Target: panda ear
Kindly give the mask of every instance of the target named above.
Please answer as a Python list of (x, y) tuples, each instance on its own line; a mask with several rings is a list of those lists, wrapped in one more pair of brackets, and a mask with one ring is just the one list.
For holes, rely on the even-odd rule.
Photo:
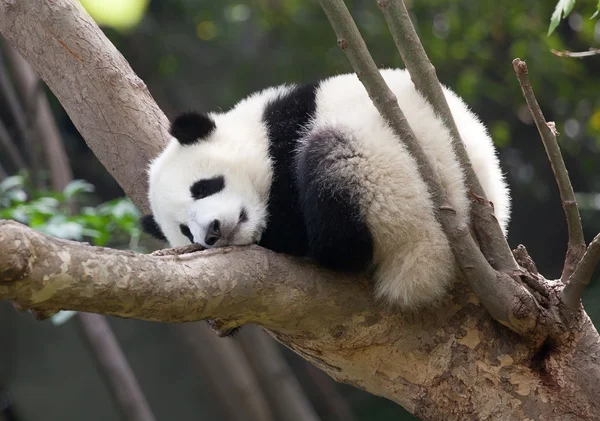
[(191, 111), (177, 116), (171, 123), (170, 130), (170, 134), (178, 140), (181, 145), (189, 145), (201, 141), (208, 136), (211, 132), (215, 130), (216, 126), (215, 122), (208, 115)]
[(167, 240), (158, 224), (151, 213), (140, 218), (140, 224), (144, 232), (145, 232), (160, 240), (167, 241)]

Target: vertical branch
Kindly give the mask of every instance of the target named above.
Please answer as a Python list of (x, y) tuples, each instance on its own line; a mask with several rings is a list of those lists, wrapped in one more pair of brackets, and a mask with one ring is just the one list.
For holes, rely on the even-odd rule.
[(528, 69), (526, 63), (517, 58), (512, 63), (528, 106), (539, 132), (556, 180), (560, 194), (563, 208), (566, 218), (569, 236), (567, 253), (561, 277), (563, 282), (567, 282), (584, 253), (586, 249), (582, 225), (575, 196), (556, 136), (558, 133), (553, 123), (547, 123), (533, 92), (528, 76)]
[[(498, 270), (507, 271), (516, 269), (516, 263), (503, 233), (495, 217), (493, 207), (487, 199), (484, 191), (472, 166), (441, 85), (437, 77), (435, 68), (429, 59), (422, 45), (411, 20), (403, 0), (376, 0), (385, 18), (398, 50), (416, 88), (432, 106), (440, 117), (451, 134), (454, 151), (465, 173), (465, 180), (472, 196), (472, 209), (474, 230), (479, 239), (481, 251), (493, 267)], [(483, 239), (482, 233), (487, 233)]]
[(201, 377), (207, 380), (214, 389), (224, 411), (232, 421), (267, 421), (276, 420), (272, 415), (266, 399), (254, 374), (250, 368), (243, 353), (230, 338), (219, 339), (204, 322), (173, 325), (175, 329), (192, 355), (195, 365), (200, 371)]
[(35, 131), (36, 137), (39, 141), (44, 151), (50, 174), (51, 185), (53, 190), (60, 191), (71, 181), (73, 177), (68, 157), (63, 146), (61, 135), (51, 111), (47, 98), (43, 90), (41, 81), (27, 61), (12, 47), (5, 43), (4, 48), (9, 66), (16, 86), (19, 91), (26, 110), (32, 114), (30, 120)]
[(13, 164), (18, 170), (25, 169), (27, 165), (19, 150), (16, 146), (11, 137), (4, 123), (0, 119), (0, 147), (5, 150)]
[(80, 331), (94, 357), (100, 372), (105, 378), (109, 385), (114, 399), (122, 412), (125, 420), (130, 421), (154, 421), (154, 417), (129, 365), (118, 344), (105, 318), (101, 315), (85, 313), (79, 313), (77, 319)]
[(320, 419), (311, 404), (304, 394), (300, 385), (293, 372), (281, 354), (275, 342), (257, 326), (248, 325), (243, 327), (237, 337), (242, 348), (249, 362), (263, 387), (274, 413), (275, 419), (290, 421), (316, 421)]
[(40, 173), (41, 165), (39, 153), (32, 135), (32, 131), (28, 126), (26, 116), (15, 90), (8, 76), (2, 54), (0, 54), (0, 88), (5, 95), (6, 101), (11, 114), (16, 124), (17, 130), (26, 147), (29, 157), (29, 168), (31, 176), (35, 186), (39, 188), (42, 187)]

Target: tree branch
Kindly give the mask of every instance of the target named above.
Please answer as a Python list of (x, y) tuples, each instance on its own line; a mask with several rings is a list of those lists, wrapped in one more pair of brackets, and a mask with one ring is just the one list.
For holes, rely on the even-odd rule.
[(125, 420), (130, 421), (154, 421), (155, 419), (136, 379), (108, 323), (103, 316), (95, 314), (79, 313), (76, 319), (82, 334), (93, 356), (99, 371), (109, 385), (109, 389)]
[(594, 269), (600, 259), (600, 234), (598, 234), (589, 245), (582, 258), (578, 263), (562, 293), (565, 304), (572, 309), (577, 309), (580, 307), (581, 301), (585, 288), (589, 283), (592, 277)]
[(528, 76), (527, 64), (518, 58), (513, 61), (513, 66), (528, 106), (539, 132), (556, 180), (557, 182), (567, 223), (569, 236), (567, 253), (561, 277), (562, 281), (566, 283), (585, 251), (585, 243), (582, 225), (575, 196), (556, 136), (558, 133), (553, 123), (547, 123), (533, 92)]
[[(46, 314), (65, 309), (98, 313), (122, 317), (165, 322), (183, 322), (215, 318), (225, 320), (233, 327), (248, 323), (257, 323), (270, 328), (315, 331), (323, 329), (322, 314), (332, 315), (329, 323), (341, 323), (352, 313), (342, 308), (351, 301), (353, 309), (370, 307), (372, 303), (365, 283), (355, 279), (344, 279), (338, 274), (320, 269), (309, 263), (267, 251), (256, 246), (240, 248), (224, 248), (183, 255), (156, 256), (92, 246), (47, 236), (14, 221), (0, 221), (0, 268), (0, 297), (15, 302), (24, 308), (31, 308)], [(296, 320), (299, 314), (307, 315), (300, 321)], [(307, 277), (315, 280), (307, 283)]]
[(572, 52), (567, 50), (563, 51), (559, 51), (551, 48), (551, 52), (555, 55), (561, 57), (583, 58), (600, 54), (600, 49), (596, 48), (588, 48), (590, 49), (586, 51), (576, 52)]
[(19, 170), (23, 169), (27, 167), (26, 163), (22, 156), (20, 152), (13, 141), (4, 123), (0, 119), (0, 144), (7, 153), (11, 160), (13, 165)]
[(36, 73), (14, 48), (7, 44), (4, 49), (10, 69), (11, 68), (15, 84), (21, 95), (22, 101), (26, 104), (25, 108), (31, 115), (31, 123), (36, 133), (36, 137), (44, 151), (50, 174), (51, 185), (54, 190), (61, 191), (73, 178), (69, 160), (64, 148), (61, 136), (51, 111), (47, 98), (40, 80)]
[(7, 73), (2, 53), (0, 51), (0, 88), (4, 94), (7, 105), (13, 118), (19, 134), (25, 146), (26, 151), (29, 155), (29, 169), (33, 183), (38, 188), (42, 187), (42, 181), (40, 172), (41, 168), (40, 156), (38, 152), (37, 146), (33, 138), (31, 129), (28, 125), (26, 116), (12, 83)]
[(168, 140), (168, 120), (153, 100), (145, 85), (133, 71), (125, 59), (97, 26), (78, 1), (63, 0), (50, 2), (44, 1), (37, 2), (34, 8), (30, 2), (0, 2), (0, 31), (5, 37), (33, 67), (36, 72), (47, 84), (56, 96), (83, 137), (98, 158), (143, 213), (148, 211), (146, 166), (148, 162), (158, 154)]
[(305, 395), (300, 384), (278, 348), (278, 344), (259, 327), (251, 325), (243, 328), (236, 336), (237, 341), (239, 342), (248, 362), (259, 379), (271, 407), (276, 420), (297, 421), (318, 421), (319, 418), (310, 402)]
[(432, 106), (435, 111), (441, 118), (451, 135), (454, 150), (461, 165), (465, 172), (465, 180), (472, 199), (473, 228), (479, 239), (480, 247), (482, 252), (490, 264), (496, 269), (503, 271), (512, 271), (517, 269), (516, 263), (503, 233), (495, 217), (493, 206), (489, 202), (472, 166), (441, 85), (437, 77), (435, 68), (429, 59), (422, 45), (410, 18), (409, 14), (402, 0), (376, 0), (385, 18), (398, 50), (416, 88)]
[(7, 177), (8, 177), (8, 174), (0, 162), (0, 181), (1, 181)]
[(266, 398), (255, 375), (247, 361), (245, 355), (232, 339), (221, 339), (215, 336), (214, 332), (204, 323), (186, 323), (173, 325), (191, 355), (194, 364), (198, 370), (198, 375), (211, 386), (210, 388), (218, 400), (227, 420), (232, 421), (276, 421), (272, 414)]
[(321, 0), (321, 4), (338, 38), (338, 45), (342, 48), (377, 109), (409, 151), (419, 165), (420, 174), (427, 184), (437, 211), (438, 218), (448, 238), (455, 257), (473, 290), (494, 319), (522, 335), (544, 335), (541, 331), (534, 332), (534, 328), (538, 326), (537, 320), (542, 315), (542, 311), (531, 294), (510, 276), (515, 276), (516, 269), (511, 273), (496, 272), (488, 263), (471, 235), (467, 226), (459, 226), (454, 210), (448, 204), (437, 174), (414, 135), (398, 104), (395, 96), (386, 84), (368, 50), (351, 15), (342, 0)]

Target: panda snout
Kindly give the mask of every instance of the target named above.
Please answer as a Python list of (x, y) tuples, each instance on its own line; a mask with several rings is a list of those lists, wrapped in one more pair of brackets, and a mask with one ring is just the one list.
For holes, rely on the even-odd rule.
[(218, 219), (214, 219), (209, 225), (207, 229), (206, 235), (204, 240), (207, 246), (212, 246), (222, 237), (221, 230), (221, 223)]

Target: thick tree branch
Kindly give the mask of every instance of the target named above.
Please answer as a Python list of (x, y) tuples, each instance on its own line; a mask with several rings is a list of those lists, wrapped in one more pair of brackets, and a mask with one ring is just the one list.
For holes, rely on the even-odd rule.
[[(31, 2), (14, 2), (0, 1), (0, 31), (5, 37), (33, 67), (54, 93), (85, 140), (100, 160), (142, 212), (147, 212), (147, 177), (145, 171), (148, 161), (157, 155), (168, 139), (168, 120), (153, 100), (145, 85), (131, 69), (128, 63), (86, 12), (78, 1), (39, 1), (33, 6)], [(140, 169), (135, 175), (131, 172), (132, 167)]]
[(584, 290), (589, 283), (592, 277), (594, 269), (600, 259), (600, 234), (598, 234), (589, 245), (582, 258), (578, 263), (575, 269), (571, 275), (567, 284), (563, 291), (563, 299), (566, 305), (573, 309), (579, 309)]
[(528, 76), (528, 69), (526, 63), (518, 58), (513, 61), (513, 66), (528, 106), (541, 137), (558, 186), (567, 222), (569, 238), (567, 252), (561, 278), (564, 283), (568, 280), (585, 251), (585, 241), (578, 208), (575, 196), (556, 136), (558, 133), (553, 123), (547, 123), (533, 92)]
[(504, 271), (515, 271), (517, 267), (505, 237), (495, 217), (493, 207), (487, 199), (484, 191), (474, 171), (440, 83), (437, 77), (435, 68), (429, 59), (419, 39), (403, 0), (377, 0), (378, 5), (382, 11), (392, 35), (398, 50), (416, 88), (432, 106), (435, 111), (441, 118), (451, 134), (454, 150), (461, 165), (465, 172), (465, 180), (472, 198), (472, 207), (474, 231), (478, 235), (481, 250), (488, 261), (494, 268)]
[[(377, 109), (398, 137), (405, 145), (418, 164), (420, 173), (428, 186), (435, 205), (438, 210), (437, 214), (443, 228), (450, 241), (454, 255), (476, 295), (494, 318), (514, 331), (524, 335), (545, 335), (537, 329), (539, 317), (543, 317), (543, 310), (539, 307), (530, 293), (510, 276), (516, 274), (516, 264), (513, 273), (496, 272), (487, 262), (471, 235), (467, 226), (459, 226), (455, 212), (447, 202), (444, 191), (437, 174), (414, 135), (398, 104), (395, 96), (386, 84), (368, 50), (351, 15), (342, 0), (321, 0), (321, 4), (338, 38), (338, 43), (345, 53)], [(511, 252), (510, 259), (514, 262)]]
[[(258, 323), (268, 327), (279, 340), (338, 380), (347, 382), (394, 400), (424, 419), (462, 419), (473, 411), (493, 419), (540, 419), (564, 416), (582, 408), (589, 413), (599, 413), (598, 401), (594, 399), (600, 367), (600, 341), (588, 318), (583, 316), (576, 340), (569, 340), (562, 351), (554, 350), (551, 364), (544, 365), (544, 378), (561, 377), (561, 392), (556, 395), (554, 383), (545, 384), (531, 364), (546, 364), (545, 360), (537, 361), (535, 348), (500, 330), (464, 284), (459, 282), (440, 306), (424, 315), (406, 314), (373, 304), (370, 283), (360, 279), (347, 279), (341, 275), (319, 269), (310, 263), (265, 251), (257, 247), (226, 248), (181, 255), (152, 256), (89, 246), (45, 236), (15, 222), (2, 221), (0, 225), (0, 297), (43, 312), (52, 312), (58, 309), (81, 310), (171, 323), (218, 317), (231, 327), (244, 323)], [(565, 389), (571, 384), (580, 389), (567, 400), (562, 399)], [(469, 406), (458, 406), (452, 395), (469, 396)], [(526, 400), (527, 405), (510, 405), (518, 397)], [(494, 392), (494, 407), (490, 409), (490, 387)], [(573, 367), (586, 367), (583, 373)]]
[(16, 222), (0, 220), (0, 297), (15, 302), (24, 308), (30, 308), (46, 313), (64, 309), (101, 313), (123, 317), (166, 322), (195, 321), (210, 318), (226, 320), (233, 326), (249, 323), (256, 323), (280, 330), (297, 330), (318, 331), (323, 328), (322, 314), (330, 315), (329, 323), (343, 323), (353, 312), (344, 309), (351, 301), (353, 309), (370, 307), (372, 303), (364, 282), (356, 279), (343, 279), (340, 275), (320, 269), (309, 263), (267, 251), (255, 246), (242, 248), (225, 248), (182, 255), (155, 256), (92, 246), (46, 236)]

